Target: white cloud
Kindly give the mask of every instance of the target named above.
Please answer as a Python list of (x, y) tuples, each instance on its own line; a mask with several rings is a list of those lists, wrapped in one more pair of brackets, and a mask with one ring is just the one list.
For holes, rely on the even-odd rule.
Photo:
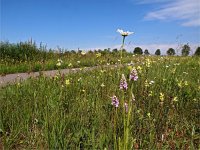
[[(154, 11), (148, 13), (145, 17), (146, 20), (157, 20), (155, 19), (162, 20), (181, 20), (183, 26), (200, 26), (200, 1), (198, 0), (175, 0), (173, 1), (169, 1), (168, 3), (164, 3), (158, 10)], [(153, 0), (153, 2), (156, 2), (158, 0)]]

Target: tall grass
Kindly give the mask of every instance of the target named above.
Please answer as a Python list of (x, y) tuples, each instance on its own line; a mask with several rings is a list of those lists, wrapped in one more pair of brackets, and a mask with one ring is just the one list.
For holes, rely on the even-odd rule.
[[(9, 73), (26, 72), (31, 72), (47, 70), (51, 70), (58, 69), (58, 66), (56, 66), (57, 60), (60, 59), (64, 62), (59, 67), (60, 69), (76, 67), (87, 67), (101, 65), (114, 64), (119, 63), (120, 57), (120, 52), (118, 51), (114, 51), (112, 52), (106, 49), (103, 51), (104, 50), (94, 51), (88, 51), (85, 55), (84, 53), (83, 55), (81, 50), (77, 51), (66, 51), (59, 49), (59, 51), (60, 52), (49, 49), (45, 46), (41, 44), (38, 48), (35, 43), (31, 42), (23, 42), (15, 44), (12, 44), (8, 42), (1, 42), (0, 47), (0, 75), (11, 74)], [(123, 54), (124, 58), (122, 63), (126, 62), (130, 62), (132, 58), (132, 54), (127, 52), (124, 49)]]
[[(43, 76), (5, 87), (0, 90), (0, 137), (3, 148), (8, 149), (198, 149), (200, 144), (199, 129), (200, 80), (200, 67), (199, 58), (185, 57), (140, 57), (134, 66), (138, 73), (138, 81), (132, 81), (128, 79), (133, 66), (129, 66), (121, 69), (113, 68), (103, 68), (87, 72), (65, 75), (58, 74), (52, 78)], [(119, 86), (122, 73), (126, 78), (128, 86), (128, 90), (120, 90)], [(115, 107), (111, 104), (113, 94), (119, 99), (119, 107)], [(128, 102), (128, 112), (125, 110), (124, 103)]]

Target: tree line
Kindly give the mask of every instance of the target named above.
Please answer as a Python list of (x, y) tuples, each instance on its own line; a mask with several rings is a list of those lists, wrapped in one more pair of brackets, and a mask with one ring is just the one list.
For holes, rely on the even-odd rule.
[[(181, 47), (181, 52), (182, 56), (188, 56), (190, 54), (191, 50), (190, 46), (188, 45), (190, 44), (186, 44)], [(145, 55), (150, 55), (149, 51), (147, 49), (143, 50), (145, 51), (143, 52), (142, 48), (138, 47), (136, 47), (133, 52), (135, 54), (140, 55), (144, 54)], [(176, 53), (175, 49), (171, 48), (169, 48), (166, 52), (167, 55), (172, 56), (176, 54)], [(195, 51), (194, 55), (199, 56), (200, 56), (200, 47), (197, 47), (196, 51)], [(157, 55), (161, 55), (161, 50), (159, 49), (157, 49), (154, 54)]]
[[(117, 48), (110, 50), (112, 49), (108, 48), (103, 50), (100, 49), (96, 50), (82, 50), (80, 49), (76, 50), (72, 50), (62, 49), (58, 47), (56, 50), (52, 49), (47, 49), (47, 46), (40, 43), (39, 47), (37, 46), (35, 42), (29, 41), (27, 42), (14, 43), (4, 42), (0, 42), (0, 58), (3, 59), (9, 59), (15, 61), (33, 61), (40, 60), (44, 61), (52, 58), (56, 56), (54, 55), (67, 55), (69, 56), (79, 54), (83, 51), (87, 52), (88, 54), (97, 53), (101, 53), (102, 55), (111, 54), (115, 56), (120, 56), (120, 54), (121, 50), (115, 49)], [(143, 53), (142, 48), (136, 46), (132, 52), (127, 52), (126, 49), (123, 49), (122, 52), (123, 55), (131, 55), (133, 54), (138, 55), (142, 55), (142, 54), (146, 55), (150, 55), (149, 51), (146, 48)], [(182, 56), (187, 56), (190, 54), (191, 50), (190, 45), (186, 44), (181, 47), (181, 50)], [(169, 48), (166, 52), (167, 55), (175, 55), (176, 53), (174, 49), (173, 48)], [(193, 55), (200, 56), (200, 47), (198, 47)], [(157, 49), (154, 54), (157, 55), (161, 55), (161, 50)]]

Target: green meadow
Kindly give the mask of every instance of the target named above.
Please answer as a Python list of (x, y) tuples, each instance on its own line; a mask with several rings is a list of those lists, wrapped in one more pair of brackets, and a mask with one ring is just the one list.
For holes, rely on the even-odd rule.
[[(7, 149), (101, 149), (107, 150), (114, 149), (124, 150), (137, 149), (200, 149), (200, 115), (199, 111), (200, 105), (200, 57), (188, 56), (184, 57), (178, 56), (133, 56), (133, 54), (123, 54), (121, 59), (121, 55), (116, 53), (105, 53), (100, 52), (83, 54), (85, 53), (63, 55), (52, 58), (49, 52), (43, 66), (41, 65), (42, 70), (46, 70), (50, 68), (57, 69), (57, 75), (53, 77), (48, 77), (41, 75), (36, 78), (31, 78), (25, 81), (3, 87), (0, 90), (0, 148)], [(32, 71), (34, 67), (41, 63), (34, 60), (25, 60), (14, 63), (10, 62), (11, 58), (4, 58), (1, 64), (1, 74)], [(71, 68), (77, 67), (82, 68), (82, 71), (76, 73), (63, 75), (58, 71), (63, 68)], [(89, 71), (84, 71), (84, 66), (95, 66), (95, 64), (102, 67)], [(119, 64), (130, 63), (122, 67), (113, 67), (109, 64)], [(58, 59), (62, 60), (61, 64), (57, 61)], [(111, 66), (105, 68), (104, 65)]]
[(0, 0), (0, 150), (200, 150), (200, 0)]
[[(35, 72), (49, 70), (66, 69), (75, 68), (88, 67), (97, 66), (118, 64), (131, 62), (133, 54), (124, 50), (122, 51), (123, 58), (123, 62), (120, 62), (121, 53), (116, 49), (112, 51), (109, 49), (91, 51), (87, 51), (81, 50), (77, 51), (73, 50), (69, 51), (64, 49), (60, 49), (60, 48), (56, 50), (48, 49), (42, 44), (38, 47), (35, 43), (28, 41), (30, 42), (22, 42), (17, 44), (6, 42), (1, 42), (0, 45), (0, 75), (4, 75), (13, 73), (17, 73), (28, 72), (26, 73)], [(59, 65), (59, 60), (63, 62)]]

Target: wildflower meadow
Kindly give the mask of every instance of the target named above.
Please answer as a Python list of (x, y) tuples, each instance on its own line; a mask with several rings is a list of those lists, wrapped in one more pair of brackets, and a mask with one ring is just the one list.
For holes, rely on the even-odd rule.
[(0, 150), (200, 150), (200, 0), (0, 0)]
[[(102, 149), (106, 150), (115, 149), (123, 150), (138, 149), (199, 149), (200, 139), (200, 124), (199, 120), (200, 96), (200, 57), (160, 56), (131, 56), (129, 62), (122, 67), (113, 66), (107, 67), (100, 64), (100, 67), (93, 70), (84, 71), (84, 66), (80, 66), (82, 71), (65, 75), (60, 73), (58, 68), (56, 76), (48, 77), (41, 74), (39, 77), (29, 79), (25, 81), (5, 86), (0, 89), (0, 149)], [(106, 61), (101, 54), (91, 56), (91, 59), (101, 59)], [(57, 67), (61, 66), (65, 60), (57, 60)], [(126, 57), (121, 58), (119, 54), (119, 57), (111, 56), (117, 60), (121, 59), (121, 63)], [(87, 52), (83, 57), (87, 57)]]

